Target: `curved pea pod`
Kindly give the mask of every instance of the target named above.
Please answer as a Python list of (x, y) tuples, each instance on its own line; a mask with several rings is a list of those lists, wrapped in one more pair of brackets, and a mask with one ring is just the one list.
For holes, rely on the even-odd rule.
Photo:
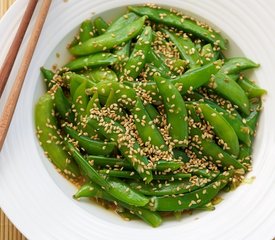
[(199, 150), (212, 161), (220, 167), (223, 167), (228, 168), (233, 167), (236, 169), (243, 169), (244, 171), (248, 171), (247, 170), (243, 165), (217, 145), (214, 141), (203, 137), (203, 134), (201, 130), (196, 128), (191, 128), (190, 131), (190, 135), (195, 143), (199, 142), (200, 146)]
[(136, 181), (132, 181), (129, 185), (134, 189), (148, 196), (158, 196), (171, 195), (182, 194), (194, 191), (205, 186), (210, 180), (205, 179), (201, 179), (201, 181), (200, 185), (198, 184), (192, 183), (189, 179), (185, 179), (183, 180), (177, 180), (172, 182), (166, 183), (160, 183), (162, 184), (156, 183), (144, 184), (144, 183)]
[(168, 26), (175, 27), (186, 32), (191, 33), (196, 36), (207, 41), (219, 46), (223, 49), (226, 49), (227, 41), (218, 33), (208, 27), (204, 27), (192, 20), (184, 16), (173, 13), (168, 9), (158, 8), (153, 8), (146, 6), (129, 6), (128, 9), (133, 12), (139, 15), (146, 15), (149, 19)]
[(69, 101), (65, 95), (61, 87), (57, 85), (50, 91), (53, 91), (54, 101), (54, 103), (55, 107), (62, 118), (68, 120), (69, 122), (73, 122), (74, 120), (74, 115), (72, 111), (71, 110), (71, 105)]
[(239, 154), (239, 143), (238, 138), (234, 130), (231, 125), (227, 122), (227, 120), (214, 109), (207, 104), (201, 102), (198, 106), (200, 110), (201, 110), (205, 120), (209, 122), (209, 123), (213, 128), (213, 130), (219, 138), (223, 140), (224, 144), (224, 149), (229, 153), (237, 157)]
[(54, 84), (52, 81), (54, 77), (54, 73), (50, 70), (47, 69), (43, 67), (41, 67), (40, 70), (43, 76), (44, 80), (46, 84), (46, 86), (48, 90), (51, 89)]
[(228, 183), (233, 174), (233, 171), (225, 171), (217, 177), (215, 181), (211, 183), (204, 187), (189, 193), (187, 193), (182, 196), (169, 196), (153, 197), (149, 205), (153, 211), (181, 211), (189, 209), (193, 209), (198, 207), (203, 206), (211, 201)]
[(180, 36), (165, 29), (162, 29), (162, 30), (171, 40), (175, 45), (179, 51), (182, 58), (187, 61), (190, 68), (195, 68), (200, 66), (201, 65), (201, 61), (200, 56), (196, 49), (194, 44), (187, 34), (183, 34), (183, 36)]
[(139, 16), (132, 12), (128, 12), (130, 13), (125, 14), (117, 19), (107, 28), (106, 32), (113, 32), (122, 28), (124, 28), (128, 26), (129, 24), (133, 22), (139, 18)]
[(146, 110), (140, 98), (136, 98), (136, 102), (133, 108), (130, 109), (131, 112), (134, 118), (136, 128), (140, 137), (144, 143), (149, 143), (153, 146), (161, 150), (167, 151), (169, 149), (168, 148), (161, 133), (159, 131), (155, 124), (153, 122)]
[(123, 79), (124, 80), (132, 81), (134, 80), (138, 77), (144, 66), (146, 62), (148, 53), (149, 52), (152, 40), (152, 30), (150, 26), (146, 26), (143, 31), (139, 37), (129, 58), (122, 72), (122, 76), (119, 77)]
[(226, 110), (213, 102), (206, 100), (205, 102), (210, 106), (220, 113), (232, 127), (236, 133), (238, 137), (238, 139), (244, 143), (248, 146), (252, 145), (251, 144), (250, 135), (252, 130), (251, 129), (251, 128), (244, 123), (242, 117), (237, 113), (233, 112), (232, 114), (230, 113)]
[(64, 67), (70, 70), (75, 70), (84, 69), (90, 67), (94, 67), (105, 66), (114, 64), (117, 60), (117, 57), (114, 55), (110, 53), (98, 53), (84, 57), (78, 58), (67, 63)]
[(188, 119), (186, 110), (185, 103), (180, 93), (174, 85), (170, 81), (165, 79), (161, 77), (155, 76), (155, 80), (160, 94), (163, 100), (165, 111), (167, 118), (167, 122), (170, 127), (169, 129), (169, 133), (171, 140), (175, 143), (175, 147), (183, 147), (187, 146), (188, 142)]
[(120, 206), (121, 206), (137, 216), (150, 225), (154, 227), (155, 227), (159, 226), (162, 222), (162, 218), (156, 213), (144, 208), (140, 207), (131, 206), (131, 205), (118, 201), (112, 196), (108, 193), (101, 189), (95, 184), (91, 182), (90, 183), (86, 183), (82, 190), (82, 188), (78, 189), (80, 190), (73, 196), (82, 197), (91, 197), (100, 198), (108, 201), (115, 202)]
[(129, 24), (125, 28), (119, 29), (115, 31), (107, 33), (105, 33), (97, 37), (92, 38), (80, 45), (75, 46), (69, 49), (72, 55), (85, 55), (94, 53), (107, 50), (119, 45), (123, 43), (124, 42), (126, 42), (135, 37), (139, 34), (142, 28), (147, 17), (144, 16)]
[(227, 99), (239, 107), (239, 108), (244, 114), (248, 115), (250, 111), (249, 108), (249, 101), (245, 93), (241, 87), (233, 80), (227, 75), (221, 72), (220, 72), (215, 75), (215, 77), (214, 81), (207, 85), (211, 88), (218, 94)]
[(114, 197), (117, 199), (130, 205), (139, 206), (145, 206), (149, 201), (149, 199), (142, 194), (141, 194), (134, 190), (128, 185), (122, 181), (116, 178), (107, 178), (108, 182), (110, 183), (111, 187), (108, 192)]
[(241, 79), (237, 81), (237, 82), (245, 92), (247, 94), (248, 98), (260, 97), (266, 94), (267, 92), (266, 90), (261, 88), (247, 78), (246, 79), (245, 77)]
[(101, 35), (105, 33), (109, 26), (109, 25), (103, 18), (99, 17), (97, 17), (94, 21), (95, 28), (97, 33), (99, 34), (97, 35)]
[(72, 138), (78, 142), (79, 146), (85, 150), (88, 154), (103, 155), (109, 155), (115, 151), (116, 149), (116, 143), (112, 142), (105, 142), (101, 141), (93, 140), (86, 136), (80, 134), (72, 128), (65, 126), (64, 129), (65, 132)]
[(88, 70), (83, 73), (82, 74), (86, 77), (90, 79), (95, 83), (97, 83), (101, 81), (118, 81), (118, 79), (116, 73), (110, 69), (106, 67), (99, 67), (94, 69)]
[[(96, 117), (91, 116), (88, 121), (89, 125), (98, 130), (98, 132), (102, 134), (111, 141), (114, 141), (118, 143), (118, 147), (122, 155), (130, 162), (133, 167), (139, 174), (145, 182), (149, 183), (153, 178), (151, 170), (147, 166), (149, 162), (147, 158), (140, 154), (140, 147), (138, 143), (133, 139), (125, 139), (122, 137), (126, 135), (125, 128), (120, 124), (106, 117), (100, 119)], [(133, 143), (129, 149), (129, 142)], [(103, 120), (104, 124), (99, 122)], [(105, 128), (108, 127), (108, 129)]]
[(91, 21), (92, 20), (86, 20), (84, 21), (83, 21), (80, 27), (79, 36), (79, 41), (82, 43), (90, 39), (94, 34), (94, 27)]
[(221, 72), (227, 74), (233, 74), (240, 73), (241, 71), (253, 68), (256, 68), (260, 66), (260, 65), (255, 63), (249, 59), (244, 57), (234, 57), (236, 58), (231, 58), (227, 60), (221, 69)]
[[(182, 95), (186, 94), (188, 91), (197, 89), (198, 88), (209, 82), (213, 74), (216, 74), (219, 70), (221, 65), (221, 61), (216, 61), (216, 62), (208, 64), (199, 68), (193, 69), (174, 79), (170, 79), (170, 82), (174, 84)], [(146, 83), (124, 82), (124, 83), (134, 88), (134, 89), (138, 89), (140, 88), (144, 90), (152, 99), (155, 104), (160, 104), (161, 102), (161, 98), (158, 92), (158, 89), (155, 82), (151, 81)]]
[(35, 107), (35, 123), (37, 134), (40, 144), (45, 152), (47, 156), (60, 171), (69, 177), (75, 177), (79, 176), (79, 169), (75, 163), (64, 149), (63, 140), (58, 129), (57, 124), (57, 120), (54, 113), (54, 102), (51, 95), (47, 93), (41, 97)]

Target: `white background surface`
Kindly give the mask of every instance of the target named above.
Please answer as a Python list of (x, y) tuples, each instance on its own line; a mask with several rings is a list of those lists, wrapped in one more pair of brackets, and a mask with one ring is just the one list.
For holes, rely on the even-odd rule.
[[(260, 127), (255, 145), (254, 160), (254, 170), (248, 176), (256, 176), (256, 180), (251, 184), (242, 185), (235, 191), (225, 195), (225, 199), (214, 212), (201, 213), (186, 217), (180, 220), (166, 221), (161, 227), (154, 229), (140, 222), (125, 222), (114, 214), (90, 203), (77, 202), (71, 198), (76, 189), (58, 175), (52, 166), (44, 156), (35, 138), (33, 118), (33, 108), (34, 104), (43, 91), (43, 85), (39, 73), (40, 66), (44, 65), (49, 67), (54, 63), (62, 64), (66, 58), (66, 52), (65, 47), (79, 24), (85, 19), (91, 17), (95, 13), (109, 19), (114, 18), (122, 13), (122, 8), (103, 13), (106, 9), (115, 8), (129, 4), (139, 3), (143, 1), (110, 1), (70, 0), (66, 2), (54, 0), (23, 87), (15, 115), (11, 125), (7, 139), (0, 156), (0, 206), (19, 229), (28, 239), (70, 239), (74, 240), (83, 239), (104, 240), (102, 239), (129, 240), (142, 239), (149, 240), (186, 239), (222, 239), (227, 240), (232, 239), (241, 240), (272, 239), (275, 235), (275, 151), (274, 102), (275, 92), (274, 75), (275, 53), (274, 43), (275, 31), (275, 2), (271, 0), (245, 0), (241, 1), (209, 0), (200, 1), (196, 0), (181, 1), (171, 0), (161, 1), (162, 4), (180, 8), (194, 16), (199, 16), (222, 31), (230, 40), (231, 46), (229, 55), (244, 55), (261, 64), (261, 68), (252, 75), (269, 93), (265, 100), (265, 108), (261, 118)], [(2, 62), (24, 10), (27, 0), (17, 0), (13, 7), (0, 22), (0, 63)], [(23, 52), (19, 56), (7, 87), (0, 101), (0, 110), (2, 110)], [(56, 52), (61, 53), (61, 58), (56, 59)], [(25, 40), (22, 47), (26, 46)]]

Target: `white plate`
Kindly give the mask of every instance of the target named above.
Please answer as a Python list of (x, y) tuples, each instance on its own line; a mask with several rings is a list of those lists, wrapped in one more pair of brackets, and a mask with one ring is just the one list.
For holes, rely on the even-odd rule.
[[(58, 174), (44, 156), (37, 142), (34, 131), (33, 114), (33, 108), (34, 104), (43, 91), (43, 85), (39, 73), (39, 67), (43, 65), (49, 67), (54, 63), (62, 64), (66, 56), (65, 45), (82, 20), (90, 17), (95, 13), (101, 15), (106, 9), (118, 8), (114, 11), (107, 11), (102, 15), (110, 20), (122, 12), (121, 6), (143, 2), (148, 2), (143, 0), (121, 1), (78, 0), (60, 1), (55, 0), (52, 5), (24, 84), (15, 114), (3, 149), (0, 156), (0, 201), (1, 207), (16, 226), (30, 239), (74, 239), (94, 239), (98, 240), (109, 239), (131, 240), (140, 239), (152, 240), (183, 239), (250, 239), (272, 239), (275, 235), (274, 225), (275, 221), (275, 150), (274, 104), (275, 91), (274, 76), (275, 50), (274, 46), (275, 28), (275, 4), (273, 0), (250, 0), (238, 1), (206, 0), (202, 1), (188, 0), (184, 1), (170, 0), (161, 1), (162, 4), (180, 8), (193, 15), (205, 20), (222, 31), (231, 41), (231, 49), (229, 54), (245, 55), (261, 64), (261, 68), (252, 75), (269, 93), (265, 101), (265, 108), (262, 115), (254, 155), (254, 170), (248, 176), (256, 176), (256, 180), (251, 184), (244, 184), (235, 191), (225, 195), (225, 200), (212, 212), (201, 213), (186, 217), (180, 220), (166, 221), (158, 229), (153, 229), (139, 221), (125, 222), (116, 215), (93, 204), (86, 202), (77, 202), (71, 198), (76, 189)], [(18, 0), (0, 22), (0, 62), (3, 60), (28, 0)], [(0, 102), (0, 108), (2, 109), (12, 82), (10, 81)], [(61, 58), (56, 58), (56, 52), (61, 53)], [(17, 61), (12, 76), (16, 74)], [(160, 2), (154, 0), (150, 2)]]

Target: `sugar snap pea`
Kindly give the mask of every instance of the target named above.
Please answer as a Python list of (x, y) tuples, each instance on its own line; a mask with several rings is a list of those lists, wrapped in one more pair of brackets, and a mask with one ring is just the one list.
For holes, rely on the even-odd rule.
[(187, 61), (190, 68), (195, 68), (200, 66), (201, 64), (200, 56), (196, 49), (194, 44), (187, 34), (186, 34), (182, 36), (179, 35), (171, 32), (165, 29), (162, 29), (162, 30), (172, 41), (178, 49), (180, 53), (181, 57)]
[(79, 36), (79, 41), (82, 43), (90, 39), (94, 34), (93, 29), (94, 31), (93, 27), (94, 28), (91, 20), (86, 20), (84, 21), (83, 21), (80, 27)]
[(51, 87), (55, 84), (51, 81), (53, 80), (54, 74), (51, 70), (49, 70), (43, 67), (41, 67), (40, 70), (42, 74), (47, 87), (47, 89), (51, 89)]
[(266, 90), (261, 88), (247, 78), (246, 79), (245, 77), (239, 80), (238, 79), (238, 83), (245, 92), (249, 98), (260, 97), (266, 94), (267, 92)]
[(52, 98), (51, 94), (47, 93), (41, 97), (37, 103), (35, 109), (35, 122), (37, 134), (40, 144), (43, 148), (46, 154), (57, 168), (60, 171), (69, 177), (75, 177), (79, 176), (79, 169), (75, 163), (64, 149), (63, 140), (58, 130), (57, 121), (54, 115), (54, 102)]
[(168, 124), (170, 126), (169, 133), (171, 137), (174, 142), (176, 147), (183, 147), (187, 146), (188, 142), (188, 131), (187, 114), (184, 101), (180, 93), (174, 85), (170, 81), (165, 79), (161, 77), (155, 76), (155, 80), (160, 94), (162, 97), (163, 101)]
[(130, 40), (138, 35), (142, 28), (146, 19), (146, 17), (141, 17), (124, 28), (108, 33), (105, 33), (97, 37), (92, 38), (80, 45), (75, 46), (71, 48), (70, 47), (70, 52), (74, 55), (85, 55), (94, 53), (107, 50), (114, 47)]
[(90, 67), (96, 67), (110, 65), (114, 64), (117, 60), (117, 57), (114, 55), (110, 53), (95, 53), (97, 54), (90, 55), (86, 57), (84, 57), (78, 58), (72, 61), (71, 61), (63, 67), (70, 69), (68, 70), (75, 70), (84, 69)]
[(183, 196), (169, 197), (171, 196), (165, 197), (166, 196), (152, 198), (151, 206), (152, 210), (159, 211), (179, 211), (196, 208), (197, 207), (202, 206), (210, 202), (217, 194), (220, 191), (224, 188), (229, 181), (230, 177), (233, 175), (233, 171), (225, 171), (224, 173), (220, 174), (214, 182), (209, 184), (203, 188), (194, 191), (189, 193), (187, 193)]
[(136, 14), (141, 15), (148, 16), (149, 19), (157, 22), (162, 23), (168, 26), (175, 27), (186, 32), (191, 33), (195, 36), (210, 42), (219, 46), (223, 49), (226, 49), (227, 41), (218, 33), (209, 27), (205, 26), (201, 24), (197, 24), (197, 22), (180, 14), (172, 12), (167, 9), (159, 8), (153, 8), (146, 6), (128, 6), (129, 10), (136, 13)]
[(202, 103), (201, 102), (198, 106), (202, 113), (206, 121), (208, 121), (213, 128), (213, 130), (217, 135), (219, 138), (223, 140), (223, 146), (225, 150), (226, 151), (233, 155), (237, 157), (239, 154), (239, 145), (238, 138), (233, 128), (222, 115), (219, 114), (215, 109), (211, 108), (208, 104)]
[(85, 150), (88, 154), (105, 155), (109, 155), (115, 151), (116, 147), (116, 143), (112, 142), (104, 142), (90, 139), (89, 137), (81, 135), (77, 131), (72, 128), (68, 126), (65, 126), (64, 129), (65, 132), (72, 138), (78, 142), (79, 146), (85, 149)]
[(143, 68), (146, 62), (148, 53), (150, 49), (150, 47), (152, 40), (152, 30), (150, 26), (147, 27), (146, 26), (138, 39), (132, 52), (122, 72), (123, 75), (120, 77), (129, 81), (133, 81), (139, 75)]

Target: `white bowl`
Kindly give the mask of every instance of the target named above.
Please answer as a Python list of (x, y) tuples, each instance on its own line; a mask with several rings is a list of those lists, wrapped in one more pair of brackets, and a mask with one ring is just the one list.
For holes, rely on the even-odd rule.
[[(76, 32), (80, 23), (87, 18), (98, 16), (111, 20), (126, 11), (126, 5), (139, 4), (147, 2), (143, 0), (121, 1), (114, 0), (110, 1), (89, 0), (75, 1), (53, 1), (48, 17), (27, 75), (6, 142), (0, 156), (0, 206), (21, 231), (30, 239), (112, 239), (129, 240), (142, 239), (151, 240), (155, 239), (162, 240), (170, 238), (177, 239), (270, 239), (275, 236), (274, 224), (275, 220), (275, 165), (273, 148), (275, 141), (275, 128), (273, 124), (274, 114), (272, 107), (275, 92), (273, 64), (275, 60), (275, 51), (273, 47), (274, 31), (274, 17), (271, 9), (275, 10), (275, 3), (271, 0), (262, 1), (261, 6), (258, 0), (236, 1), (217, 1), (213, 0), (195, 1), (187, 1), (167, 0), (161, 1), (161, 5), (176, 8), (190, 15), (207, 22), (212, 26), (222, 31), (222, 34), (230, 40), (230, 49), (227, 53), (228, 56), (246, 56), (261, 64), (261, 68), (257, 70), (251, 75), (263, 88), (267, 89), (269, 93), (265, 99), (263, 112), (255, 144), (253, 170), (248, 177), (256, 176), (252, 184), (244, 184), (235, 191), (225, 194), (224, 199), (213, 212), (194, 213), (179, 220), (166, 220), (159, 228), (154, 229), (139, 221), (126, 222), (112, 212), (87, 201), (76, 201), (71, 198), (77, 189), (59, 175), (43, 154), (35, 135), (33, 116), (33, 108), (39, 96), (43, 94), (44, 88), (39, 71), (40, 66), (50, 67), (54, 64), (60, 66), (65, 63), (68, 57), (66, 46)], [(3, 60), (19, 20), (23, 13), (27, 0), (16, 2), (8, 14), (0, 22), (0, 47), (5, 50), (0, 52), (0, 59)], [(0, 108), (2, 110), (19, 63), (18, 59), (7, 87), (1, 100)], [(55, 53), (59, 53), (61, 57), (57, 58)], [(21, 51), (19, 58), (23, 56)], [(25, 40), (23, 46), (27, 45)]]

